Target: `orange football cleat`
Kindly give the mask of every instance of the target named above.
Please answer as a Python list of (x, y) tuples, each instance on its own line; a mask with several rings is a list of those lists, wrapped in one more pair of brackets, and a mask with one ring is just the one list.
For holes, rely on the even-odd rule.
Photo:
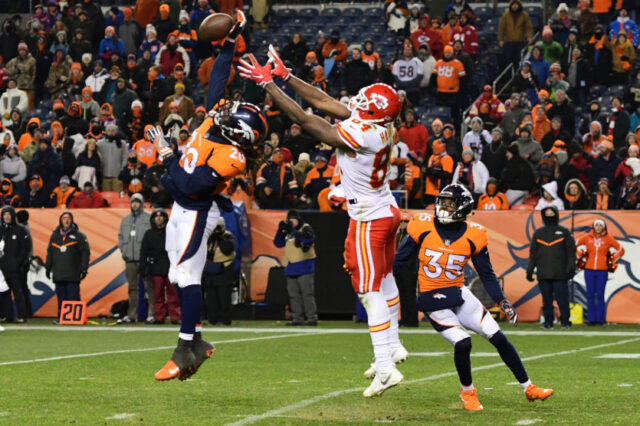
[(544, 389), (537, 386), (533, 384), (530, 384), (525, 391), (525, 394), (528, 400), (532, 402), (536, 400), (544, 400), (553, 395), (553, 389)]
[(193, 342), (179, 339), (178, 344), (170, 359), (154, 376), (156, 380), (161, 381), (171, 380), (177, 378), (184, 380), (192, 375), (196, 366), (196, 358), (191, 348)]
[(483, 410), (483, 406), (479, 401), (477, 397), (477, 389), (473, 388), (475, 389), (468, 391), (460, 390), (460, 397), (463, 403), (464, 408), (469, 411), (479, 411)]

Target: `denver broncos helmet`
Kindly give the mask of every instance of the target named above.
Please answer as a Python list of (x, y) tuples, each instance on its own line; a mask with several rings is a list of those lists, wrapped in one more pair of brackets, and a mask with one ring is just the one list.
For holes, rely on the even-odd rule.
[(264, 138), (268, 131), (268, 127), (266, 119), (264, 115), (258, 107), (250, 103), (235, 101), (228, 101), (217, 105), (209, 113), (215, 124), (210, 131), (232, 144), (242, 149), (248, 149), (259, 144)]
[[(472, 214), (472, 212), (474, 201), (472, 195), (467, 188), (459, 184), (449, 184), (442, 189), (440, 193), (436, 196), (435, 205), (435, 215), (439, 222), (443, 224), (449, 224), (454, 222), (463, 221)], [(455, 201), (455, 211), (451, 212), (447, 209), (443, 207), (443, 200), (448, 199)]]

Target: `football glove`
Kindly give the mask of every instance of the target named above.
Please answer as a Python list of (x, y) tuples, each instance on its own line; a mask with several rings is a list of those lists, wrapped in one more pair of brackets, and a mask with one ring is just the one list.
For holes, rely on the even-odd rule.
[(282, 79), (283, 81), (287, 81), (291, 76), (291, 69), (287, 68), (284, 64), (279, 55), (276, 51), (273, 45), (269, 45), (268, 54), (269, 60), (273, 65), (272, 76)]
[(500, 302), (500, 309), (503, 314), (507, 317), (508, 321), (515, 325), (517, 325), (518, 321), (518, 316), (515, 310), (511, 305), (508, 300), (505, 299)]
[(252, 53), (250, 55), (251, 64), (241, 59), (240, 62), (241, 66), (238, 67), (241, 76), (246, 79), (253, 80), (259, 87), (265, 88), (268, 84), (274, 82), (271, 75), (272, 65), (269, 61), (263, 66), (260, 65)]
[(155, 146), (159, 156), (163, 160), (173, 155), (173, 152), (168, 142), (167, 142), (160, 126), (150, 128), (147, 132), (147, 136), (150, 141), (153, 141), (154, 146)]
[(247, 21), (245, 15), (241, 10), (236, 10), (236, 22), (230, 30), (228, 34), (228, 40), (235, 42), (237, 38), (243, 31)]

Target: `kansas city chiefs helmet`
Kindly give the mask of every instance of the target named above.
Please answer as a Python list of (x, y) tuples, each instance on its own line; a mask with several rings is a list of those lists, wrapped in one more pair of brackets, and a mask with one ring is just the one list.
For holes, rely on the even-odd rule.
[(395, 89), (387, 84), (380, 83), (376, 83), (363, 88), (349, 101), (348, 108), (352, 113), (352, 115), (365, 122), (380, 124), (385, 124), (393, 121), (401, 111), (402, 105)]

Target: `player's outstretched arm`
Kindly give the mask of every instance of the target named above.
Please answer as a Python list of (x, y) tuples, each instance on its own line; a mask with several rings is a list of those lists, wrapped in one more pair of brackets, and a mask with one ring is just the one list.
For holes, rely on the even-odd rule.
[(236, 39), (242, 32), (246, 24), (246, 19), (243, 12), (238, 11), (236, 17), (236, 22), (229, 32), (226, 40), (211, 69), (207, 97), (207, 111), (211, 110), (224, 96), (225, 88), (230, 75), (232, 61), (234, 56)]
[(292, 99), (288, 96), (277, 86), (273, 82), (271, 73), (272, 69), (270, 61), (264, 66), (260, 66), (254, 56), (250, 54), (251, 64), (243, 60), (240, 61), (241, 65), (238, 68), (242, 77), (252, 80), (262, 87), (271, 95), (275, 102), (280, 108), (284, 112), (295, 122), (301, 125), (302, 129), (315, 138), (328, 144), (335, 147), (346, 150), (352, 150), (340, 137), (336, 128), (321, 117), (306, 112)]
[(491, 264), (487, 247), (484, 247), (480, 252), (472, 257), (472, 262), (487, 292), (496, 303), (498, 303), (501, 310), (507, 317), (510, 322), (517, 325), (518, 320), (518, 316), (515, 310), (506, 298), (493, 269)]
[(300, 97), (315, 109), (325, 113), (335, 118), (342, 119), (346, 119), (350, 117), (351, 113), (345, 105), (337, 101), (320, 89), (312, 86), (291, 74), (289, 69), (286, 67), (273, 46), (270, 44), (268, 54), (269, 60), (273, 65), (272, 76), (277, 77), (288, 83)]

